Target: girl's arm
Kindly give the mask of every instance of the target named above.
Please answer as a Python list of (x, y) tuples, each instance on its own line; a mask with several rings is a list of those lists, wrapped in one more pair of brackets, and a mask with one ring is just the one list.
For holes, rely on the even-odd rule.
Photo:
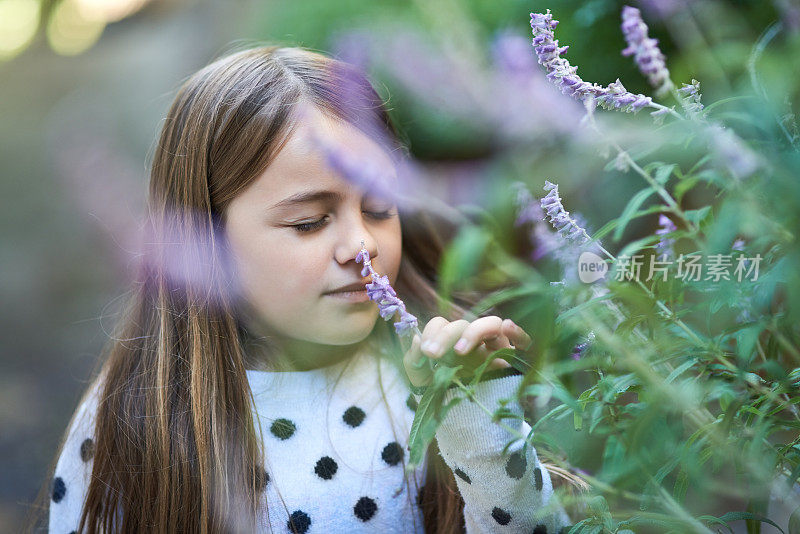
[(81, 401), (68, 427), (66, 440), (58, 460), (51, 484), (49, 515), (49, 532), (54, 533), (62, 532), (67, 533), (77, 531), (81, 513), (91, 477), (94, 451), (94, 422), (97, 404), (97, 395), (98, 379)]
[[(448, 411), (436, 432), (436, 437), (442, 458), (454, 473), (456, 482), (465, 504), (464, 514), (467, 533), (509, 532), (531, 534), (559, 534), (567, 532), (572, 523), (569, 517), (554, 497), (552, 484), (548, 471), (540, 464), (535, 449), (517, 438), (503, 455), (504, 446), (517, 437), (493, 421), (482, 409), (467, 398), (460, 389), (451, 388), (445, 393), (444, 404), (457, 396), (463, 399)], [(500, 407), (500, 399), (514, 399), (523, 377), (519, 374), (482, 381), (475, 386), (475, 399), (492, 412)], [(522, 408), (513, 400), (505, 408), (519, 418), (503, 418), (502, 423), (527, 436), (531, 428), (522, 418)], [(414, 395), (418, 403), (422, 396)]]

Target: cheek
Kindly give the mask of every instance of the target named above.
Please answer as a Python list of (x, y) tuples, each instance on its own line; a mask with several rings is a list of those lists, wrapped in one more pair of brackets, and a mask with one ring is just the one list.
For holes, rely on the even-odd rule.
[(399, 273), (400, 264), (402, 255), (402, 237), (399, 220), (393, 227), (389, 230), (382, 240), (382, 245), (381, 257), (377, 259), (383, 261), (376, 261), (378, 267), (385, 272), (378, 273), (388, 275), (391, 284), (395, 282)]
[(321, 275), (324, 270), (324, 263), (321, 257), (320, 247), (298, 244), (297, 240), (280, 236), (273, 236), (248, 243), (240, 264), (243, 281), (249, 289), (249, 292), (261, 300), (268, 299), (285, 307), (308, 296), (319, 292), (319, 285), (323, 279)]

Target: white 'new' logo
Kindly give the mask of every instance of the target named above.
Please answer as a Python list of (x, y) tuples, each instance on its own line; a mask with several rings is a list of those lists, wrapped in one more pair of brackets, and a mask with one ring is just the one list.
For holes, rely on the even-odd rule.
[(582, 283), (592, 283), (604, 277), (608, 270), (608, 266), (601, 257), (594, 253), (589, 251), (585, 251), (580, 255), (578, 263), (578, 276)]

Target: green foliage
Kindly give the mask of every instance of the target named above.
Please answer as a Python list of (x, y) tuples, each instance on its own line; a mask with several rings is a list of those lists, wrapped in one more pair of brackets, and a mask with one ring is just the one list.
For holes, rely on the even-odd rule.
[[(800, 157), (793, 111), (800, 84), (787, 65), (800, 53), (800, 39), (787, 28), (775, 32), (768, 13), (756, 2), (740, 2), (739, 10), (700, 1), (708, 14), (682, 12), (653, 24), (651, 35), (659, 35), (676, 86), (695, 77), (703, 83), (702, 113), (689, 110), (688, 100), (673, 91), (654, 100), (676, 111), (658, 125), (644, 112), (634, 115), (595, 111), (591, 126), (574, 139), (550, 138), (505, 145), (481, 128), (450, 133), (439, 149), (457, 137), (492, 144), (489, 148), (472, 145), (467, 149), (487, 160), (490, 207), (460, 207), (471, 220), (450, 243), (440, 264), (439, 293), (446, 299), (462, 291), (486, 294), (470, 312), (510, 317), (533, 337), (534, 345), (528, 352), (506, 349), (494, 352), (525, 374), (519, 394), (531, 430), (525, 438), (542, 457), (586, 481), (589, 490), (569, 489), (568, 510), (576, 525), (570, 532), (730, 532), (742, 523), (753, 533), (765, 523), (787, 532), (785, 519), (769, 517), (765, 499), (778, 484), (793, 488), (796, 504), (800, 504), (800, 327), (800, 253), (795, 244), (800, 221)], [(551, 253), (532, 263), (528, 251), (541, 245), (531, 223), (516, 227), (508, 183), (521, 180), (540, 198), (544, 179), (564, 184), (563, 205), (599, 224), (589, 234), (610, 268), (604, 280), (591, 285), (574, 281), (578, 258)], [(619, 1), (598, 0), (550, 5), (539, 1), (525, 10), (554, 9), (563, 43), (570, 43), (570, 57), (586, 79), (606, 84), (620, 77), (630, 91), (651, 94), (628, 58), (620, 58)], [(417, 465), (451, 404), (443, 403), (449, 387), (468, 393), (485, 373), (489, 361), (467, 370), (451, 352), (435, 367), (434, 380), (421, 399), (411, 431), (411, 465)], [(517, 3), (468, 2), (451, 20), (463, 22), (480, 13), (485, 21), (447, 33), (448, 9), (415, 3), (444, 40), (485, 35), (522, 7)], [(649, 276), (648, 267), (664, 253), (664, 233), (656, 233), (659, 215), (666, 215), (677, 228), (669, 233), (666, 277)], [(433, 142), (448, 119), (434, 114), (420, 118), (412, 138)], [(644, 260), (640, 275), (626, 278), (622, 260), (639, 255)], [(702, 276), (688, 276), (685, 261), (693, 255), (702, 259)], [(491, 415), (500, 425), (506, 412), (502, 408)], [(421, 153), (436, 154), (437, 146), (426, 146)], [(475, 43), (464, 43), (464, 50), (481, 50)], [(533, 236), (532, 248), (518, 245)]]
[[(618, 246), (606, 261), (619, 267), (619, 259), (640, 254), (650, 261), (662, 236), (653, 233), (652, 216), (664, 212), (678, 224), (667, 280), (652, 278), (625, 279), (611, 269), (599, 295), (588, 285), (549, 286), (549, 280), (560, 280), (558, 263), (547, 260), (521, 268), (499, 217), (482, 216), (475, 226), (464, 230), (449, 249), (443, 264), (443, 290), (475, 288), (490, 272), (498, 287), (474, 312), (505, 310), (512, 319), (537, 330), (535, 356), (519, 356), (529, 362), (520, 396), (541, 408), (532, 418), (528, 441), (553, 458), (565, 458), (562, 468), (578, 468), (592, 489), (574, 496), (580, 503), (573, 532), (616, 532), (626, 529), (666, 532), (734, 532), (731, 526), (743, 521), (753, 533), (765, 522), (784, 532), (787, 526), (767, 516), (765, 500), (775, 479), (791, 486), (800, 476), (800, 413), (798, 329), (791, 318), (796, 316), (800, 293), (788, 283), (800, 268), (793, 246), (800, 204), (800, 186), (795, 149), (771, 117), (754, 105), (753, 94), (729, 95), (707, 105), (705, 120), (677, 119), (653, 130), (673, 132), (669, 138), (652, 137), (631, 147), (629, 172), (640, 177), (643, 188), (619, 190), (618, 216), (610, 218), (591, 238), (602, 241), (609, 236)], [(720, 157), (709, 137), (708, 120), (726, 126), (740, 139), (742, 150), (757, 153), (762, 162), (755, 171), (737, 178), (733, 153)], [(700, 255), (706, 268), (714, 255), (730, 255), (730, 276), (681, 277), (676, 259), (689, 254)], [(571, 348), (590, 330), (597, 338), (578, 360), (570, 358)], [(744, 259), (743, 267), (751, 267), (757, 255), (759, 272), (737, 278), (733, 269)], [(613, 150), (604, 166), (609, 176), (621, 169)], [(670, 161), (671, 146), (678, 140), (682, 153)], [(559, 440), (557, 429), (570, 433), (571, 445)], [(719, 510), (720, 499), (737, 505), (735, 510)], [(732, 250), (736, 239), (743, 240), (742, 251)], [(508, 207), (508, 198), (495, 208), (500, 212)], [(425, 435), (433, 436), (433, 422)]]

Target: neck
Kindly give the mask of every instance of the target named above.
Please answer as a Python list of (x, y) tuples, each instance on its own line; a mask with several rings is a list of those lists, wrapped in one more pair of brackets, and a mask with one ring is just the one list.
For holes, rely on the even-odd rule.
[(280, 338), (276, 340), (278, 348), (276, 356), (281, 361), (277, 367), (285, 371), (305, 371), (333, 365), (351, 357), (366, 346), (369, 339), (369, 336), (360, 342), (348, 345), (330, 345), (289, 338)]
[(248, 333), (245, 346), (246, 368), (282, 372), (306, 371), (334, 365), (351, 357), (369, 345), (373, 337), (372, 333), (361, 341), (353, 344), (343, 345), (322, 344), (288, 337), (275, 333), (260, 321), (250, 315), (246, 317), (245, 326)]

